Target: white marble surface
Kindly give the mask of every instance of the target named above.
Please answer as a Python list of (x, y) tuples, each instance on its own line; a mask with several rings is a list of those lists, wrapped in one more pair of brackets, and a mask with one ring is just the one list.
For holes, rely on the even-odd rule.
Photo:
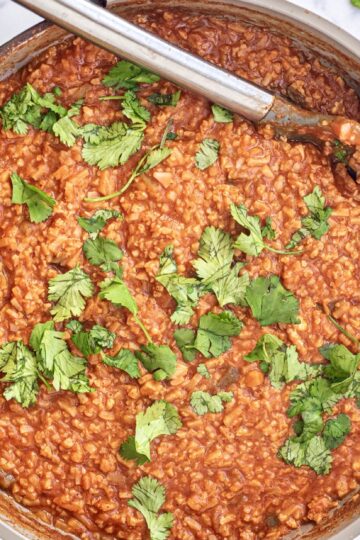
[[(349, 32), (360, 40), (360, 10), (352, 6), (349, 0), (288, 0), (320, 15), (335, 23)], [(17, 34), (41, 20), (38, 16), (19, 6), (10, 0), (0, 0), (0, 44), (4, 43)], [(271, 5), (271, 0), (269, 0), (269, 5)]]
[[(352, 34), (360, 40), (360, 10), (352, 6), (349, 0), (287, 0), (294, 3), (318, 14), (336, 24)], [(10, 0), (0, 0), (0, 45), (41, 20), (38, 16), (19, 6)], [(269, 5), (271, 5), (271, 0), (269, 0)], [(354, 540), (360, 540), (359, 536), (358, 538)]]

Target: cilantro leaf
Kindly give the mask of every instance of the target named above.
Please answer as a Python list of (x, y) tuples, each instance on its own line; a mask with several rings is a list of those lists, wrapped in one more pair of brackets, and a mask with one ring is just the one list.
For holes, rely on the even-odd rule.
[(55, 200), (44, 192), (33, 185), (28, 183), (17, 174), (11, 174), (12, 188), (12, 203), (17, 204), (26, 204), (28, 208), (31, 222), (38, 223), (44, 221), (52, 214), (53, 208), (55, 205)]
[(317, 185), (311, 193), (304, 197), (304, 201), (309, 211), (308, 215), (301, 219), (302, 227), (294, 233), (290, 241), (286, 247), (288, 248), (292, 248), (297, 245), (300, 241), (308, 236), (311, 236), (318, 240), (329, 230), (329, 225), (328, 220), (332, 212), (331, 208), (325, 206), (325, 198)]
[(351, 0), (352, 5), (355, 7), (360, 8), (360, 0)]
[(195, 279), (182, 276), (177, 273), (177, 266), (173, 258), (173, 246), (167, 246), (160, 257), (160, 266), (159, 271), (156, 277), (157, 281), (162, 284), (177, 303), (177, 307), (171, 317), (172, 322), (176, 324), (186, 324), (190, 319), (194, 312), (193, 308), (196, 306), (203, 291), (199, 282)]
[(32, 352), (24, 345), (22, 341), (6, 343), (0, 348), (0, 370), (5, 374), (1, 381), (11, 383), (5, 389), (3, 393), (6, 400), (14, 399), (24, 407), (26, 408), (34, 404), (37, 398), (39, 388), (38, 383), (38, 375), (36, 363), (36, 359)]
[(191, 406), (196, 414), (203, 415), (209, 412), (212, 413), (218, 413), (223, 411), (224, 407), (222, 402), (230, 402), (233, 398), (233, 392), (219, 392), (218, 394), (212, 395), (207, 392), (201, 391), (196, 391), (192, 393), (190, 401)]
[(262, 227), (261, 232), (262, 237), (271, 240), (275, 239), (277, 235), (276, 236), (276, 232), (273, 228), (272, 225), (272, 221), (271, 217), (267, 217), (265, 221), (265, 225)]
[(59, 275), (49, 280), (48, 295), (48, 300), (56, 303), (50, 312), (53, 316), (55, 322), (59, 322), (71, 317), (80, 315), (84, 309), (85, 305), (85, 299), (93, 295), (93, 286), (89, 276), (78, 266), (65, 273)]
[(249, 231), (249, 234), (241, 233), (238, 237), (234, 244), (235, 248), (240, 250), (247, 254), (254, 256), (258, 256), (264, 248), (265, 246), (262, 235), (260, 224), (260, 219), (256, 216), (250, 216), (245, 206), (241, 205), (237, 206), (232, 203), (231, 206), (231, 214), (236, 222)]
[(235, 248), (240, 250), (249, 255), (253, 256), (257, 256), (265, 249), (266, 249), (275, 253), (286, 255), (299, 254), (302, 252), (292, 252), (275, 249), (264, 242), (263, 237), (271, 238), (271, 239), (275, 237), (275, 232), (271, 225), (271, 220), (267, 219), (265, 226), (262, 229), (260, 223), (260, 218), (256, 216), (251, 216), (244, 205), (237, 206), (231, 202), (231, 214), (235, 221), (248, 231), (248, 234), (240, 233), (234, 244)]
[(155, 146), (148, 151), (143, 157), (138, 164), (133, 173), (136, 174), (136, 177), (150, 170), (166, 159), (172, 152), (171, 148), (165, 147)]
[(132, 314), (136, 316), (138, 312), (138, 308), (136, 302), (125, 283), (118, 277), (104, 279), (104, 281), (100, 283), (100, 290), (99, 296), (101, 299), (105, 299), (111, 302), (115, 305), (119, 307), (124, 307), (128, 309)]
[(351, 423), (347, 415), (341, 414), (324, 422), (322, 417), (323, 413), (330, 413), (336, 403), (346, 397), (355, 397), (360, 394), (358, 364), (360, 360), (343, 346), (330, 344), (320, 349), (323, 354), (331, 363), (322, 367), (321, 375), (298, 386), (290, 395), (291, 404), (287, 412), (289, 417), (300, 416), (294, 426), (294, 430), (297, 436), (286, 440), (278, 455), (287, 462), (298, 467), (306, 465), (314, 469), (317, 474), (327, 474), (330, 470), (332, 459), (331, 450), (341, 445), (351, 428)]
[(282, 340), (271, 334), (264, 334), (258, 341), (254, 350), (243, 358), (250, 362), (258, 360), (262, 362), (260, 366), (263, 371), (270, 374), (268, 375), (272, 385), (276, 388), (281, 388), (282, 384), (290, 382), (294, 380), (306, 380), (319, 374), (323, 369), (322, 365), (313, 365), (302, 362), (299, 362), (297, 352), (295, 346), (286, 347)]
[[(143, 323), (138, 317), (138, 307), (130, 291), (124, 282), (117, 275), (116, 277), (105, 279), (100, 285), (101, 292), (100, 290), (99, 296), (101, 299), (105, 299), (113, 303), (115, 306), (127, 308), (133, 316), (136, 323), (140, 328), (149, 342), (149, 351), (145, 352), (145, 356), (149, 353), (150, 356), (157, 355), (157, 348), (152, 342), (151, 338)], [(161, 357), (163, 352), (169, 348), (164, 347), (164, 351), (160, 348), (158, 353)], [(151, 353), (152, 345), (154, 349)]]
[(91, 392), (89, 381), (85, 373), (86, 369), (86, 363), (84, 359), (71, 354), (64, 339), (65, 333), (56, 331), (53, 320), (35, 325), (30, 338), (30, 344), (36, 353), (39, 364), (39, 369), (44, 373), (46, 377), (52, 379), (52, 384), (56, 390), (70, 390), (74, 392)]
[(343, 345), (329, 343), (323, 346), (319, 349), (320, 353), (328, 360), (330, 361), (330, 365), (325, 366), (324, 370), (327, 378), (336, 383), (337, 382), (347, 381), (349, 377), (354, 377), (360, 363), (360, 354), (355, 355), (352, 353)]
[(142, 106), (134, 91), (128, 90), (123, 97), (122, 106), (122, 111), (125, 116), (131, 120), (133, 127), (137, 127), (140, 129), (145, 129), (147, 123), (150, 119), (150, 114), (149, 110)]
[(206, 227), (200, 239), (200, 244), (198, 254), (199, 258), (194, 261), (193, 265), (200, 279), (204, 280), (206, 284), (215, 281), (220, 278), (222, 278), (227, 271), (233, 260), (234, 252), (232, 245), (232, 240), (229, 234), (221, 230), (214, 227)]
[(211, 107), (213, 116), (214, 117), (214, 121), (218, 123), (229, 123), (233, 122), (233, 116), (232, 112), (227, 109), (215, 104), (214, 103)]
[[(71, 339), (77, 349), (81, 351), (84, 356), (88, 356), (92, 354), (98, 354), (101, 350), (114, 347), (113, 346), (116, 335), (101, 325), (95, 325), (88, 331), (83, 331), (82, 327), (74, 329)], [(78, 321), (71, 321), (65, 326), (71, 330), (74, 326), (73, 323)]]
[(113, 67), (110, 70), (101, 83), (108, 87), (114, 87), (115, 89), (124, 88), (135, 90), (138, 88), (138, 83), (146, 83), (150, 84), (160, 80), (159, 76), (143, 68), (125, 60), (121, 60)]
[(107, 365), (124, 371), (132, 378), (139, 378), (141, 375), (138, 365), (138, 361), (134, 353), (127, 349), (121, 349), (117, 355), (113, 356), (103, 355), (102, 358), (103, 363)]
[(161, 484), (154, 478), (148, 476), (140, 479), (138, 483), (133, 486), (132, 493), (134, 498), (128, 501), (129, 506), (135, 508), (143, 515), (150, 533), (150, 540), (166, 540), (170, 534), (170, 530), (173, 524), (173, 515), (170, 513), (164, 513), (156, 515), (159, 511), (165, 500), (165, 490)]
[[(73, 147), (76, 142), (76, 140), (79, 135), (79, 126), (72, 120), (70, 115), (68, 114), (61, 118), (52, 124), (51, 129), (54, 135), (58, 137), (62, 143), (69, 147)], [(79, 111), (75, 113), (77, 115)]]
[(329, 473), (331, 467), (332, 459), (331, 452), (325, 445), (324, 439), (320, 436), (316, 436), (305, 442), (299, 442), (296, 438), (288, 439), (279, 451), (279, 455), (286, 463), (294, 465), (296, 467), (300, 467), (303, 465), (307, 465), (313, 469), (316, 473), (321, 475)]
[(341, 445), (344, 441), (346, 437), (350, 432), (351, 428), (351, 421), (349, 417), (345, 414), (340, 414), (334, 418), (327, 420), (324, 430), (323, 435), (325, 445), (328, 449), (332, 450), (336, 448)]
[(0, 111), (0, 117), (2, 118), (4, 130), (12, 129), (19, 134), (27, 134), (29, 124), (41, 130), (50, 132), (59, 138), (61, 142), (68, 146), (73, 146), (79, 134), (79, 126), (70, 118), (79, 113), (83, 100), (80, 100), (72, 105), (68, 110), (56, 102), (56, 98), (59, 94), (55, 87), (52, 93), (47, 93), (41, 96), (28, 82), (19, 92), (13, 95)]
[(242, 322), (230, 311), (225, 311), (219, 314), (208, 313), (200, 317), (199, 326), (195, 340), (194, 347), (207, 358), (217, 357), (228, 350), (232, 346), (229, 337), (238, 336), (243, 326)]
[(229, 304), (240, 305), (244, 305), (245, 294), (250, 281), (247, 271), (240, 275), (239, 274), (240, 269), (244, 266), (243, 263), (239, 262), (229, 269), (227, 273), (220, 277), (215, 281), (209, 284), (209, 286), (217, 298), (220, 306), (222, 307)]
[(104, 228), (107, 223), (107, 221), (113, 218), (120, 218), (121, 214), (118, 210), (100, 209), (95, 212), (90, 218), (82, 217), (78, 217), (77, 221), (82, 228), (91, 235), (95, 235), (95, 238), (99, 232)]
[(197, 168), (201, 170), (205, 170), (210, 166), (215, 163), (218, 158), (219, 148), (220, 148), (220, 144), (217, 140), (213, 139), (205, 138), (200, 145), (200, 148), (195, 157), (195, 163)]
[(259, 277), (252, 281), (246, 290), (245, 299), (251, 310), (253, 315), (260, 323), (263, 326), (279, 323), (286, 323), (297, 324), (300, 322), (298, 318), (299, 306), (298, 301), (292, 293), (283, 287), (278, 276), (273, 275), (268, 277)]
[(97, 166), (102, 170), (110, 167), (114, 167), (126, 163), (130, 157), (140, 149), (144, 135), (142, 130), (132, 128), (121, 122), (116, 122), (103, 131), (102, 131), (97, 143), (85, 143), (82, 150), (82, 157), (88, 164)]
[(113, 240), (107, 238), (100, 235), (95, 238), (89, 238), (84, 242), (83, 249), (85, 256), (90, 263), (101, 268), (105, 272), (113, 272), (117, 275), (120, 269), (117, 262), (123, 258), (123, 253)]
[[(85, 201), (92, 202), (98, 202), (111, 199), (121, 195), (127, 190), (137, 177), (153, 168), (166, 159), (172, 152), (171, 148), (165, 147), (162, 143), (149, 149), (138, 162), (127, 181), (119, 191), (101, 197), (93, 198), (86, 198)], [(143, 132), (138, 129), (139, 134)]]
[(232, 303), (236, 305), (242, 305), (244, 301), (245, 292), (249, 282), (248, 274), (246, 273), (239, 277), (239, 271), (243, 265), (239, 262), (232, 267), (232, 263), (234, 254), (233, 243), (229, 234), (219, 229), (212, 227), (207, 227), (204, 231), (200, 239), (200, 245), (198, 253), (198, 258), (192, 263), (205, 288), (214, 292), (221, 306)]
[(164, 94), (156, 93), (150, 94), (147, 98), (148, 101), (158, 106), (170, 106), (175, 107), (180, 99), (181, 91), (179, 90), (175, 92), (170, 94)]
[(81, 332), (83, 328), (83, 324), (80, 321), (73, 319), (66, 324), (66, 328), (70, 330), (75, 333), (77, 333)]
[(175, 406), (163, 400), (155, 401), (155, 402), (143, 412), (138, 413), (136, 417), (136, 423), (135, 436), (134, 440), (130, 437), (120, 446), (120, 454), (125, 459), (136, 459), (144, 462), (144, 457), (147, 461), (151, 461), (150, 444), (156, 438), (162, 435), (167, 435), (174, 434), (181, 428), (182, 424)]
[(157, 381), (161, 381), (165, 379), (169, 379), (174, 374), (176, 367), (176, 356), (168, 346), (162, 345), (156, 345), (153, 343), (149, 343), (146, 345), (142, 345), (140, 351), (136, 351), (135, 355), (141, 362), (147, 371), (151, 372), (153, 374), (153, 378)]
[(195, 337), (195, 333), (192, 329), (186, 328), (182, 328), (174, 331), (174, 338), (178, 347), (182, 354), (184, 362), (190, 362), (194, 360), (196, 355), (196, 351), (194, 347)]
[(28, 131), (28, 126), (33, 125), (35, 126), (40, 124), (42, 115), (42, 106), (39, 102), (40, 95), (38, 93), (28, 82), (20, 91), (12, 95), (12, 96), (4, 105), (0, 110), (0, 114), (4, 131), (13, 130), (16, 134), (25, 135)]
[(203, 377), (210, 380), (211, 376), (206, 365), (204, 364), (199, 364), (197, 367), (197, 372)]
[(148, 462), (150, 460), (145, 455), (138, 452), (136, 448), (135, 436), (129, 436), (121, 445), (119, 451), (120, 455), (125, 459), (129, 461), (133, 459), (135, 463), (140, 466)]

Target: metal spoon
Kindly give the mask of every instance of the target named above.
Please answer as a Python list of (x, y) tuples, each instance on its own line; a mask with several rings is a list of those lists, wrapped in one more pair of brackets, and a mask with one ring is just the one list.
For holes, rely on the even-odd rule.
[(236, 76), (146, 31), (103, 8), (107, 1), (100, 0), (16, 0), (17, 2), (66, 29), (109, 51), (143, 66), (155, 72), (166, 79), (206, 97), (213, 102), (223, 106), (257, 123), (270, 123), (274, 126), (276, 134), (286, 137), (290, 140), (308, 142), (322, 147), (337, 138), (346, 145), (351, 145), (346, 154), (347, 158), (343, 162), (333, 159), (334, 171), (340, 167), (342, 173), (349, 173), (353, 182), (360, 178), (360, 164), (351, 157), (355, 152), (354, 146), (360, 146), (360, 123), (342, 117), (310, 112), (246, 80)]

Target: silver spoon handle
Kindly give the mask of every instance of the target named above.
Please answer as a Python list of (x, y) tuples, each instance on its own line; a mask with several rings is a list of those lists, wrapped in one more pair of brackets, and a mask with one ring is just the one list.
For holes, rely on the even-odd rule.
[(211, 101), (238, 113), (252, 121), (260, 121), (271, 110), (275, 96), (261, 88), (214, 65), (134, 25), (105, 9), (86, 0), (15, 0), (19, 3), (60, 26), (116, 54), (140, 65), (181, 86), (206, 97)]

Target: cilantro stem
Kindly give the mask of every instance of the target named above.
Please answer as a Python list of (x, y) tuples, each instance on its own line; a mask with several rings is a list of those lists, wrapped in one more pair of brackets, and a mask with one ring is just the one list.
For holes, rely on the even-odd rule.
[(136, 323), (140, 328), (143, 332), (148, 342), (149, 343), (153, 343), (153, 341), (151, 337), (146, 328), (140, 319), (135, 315), (133, 315), (133, 317)]
[(46, 380), (40, 372), (39, 370), (35, 370), (37, 371), (37, 374), (40, 379), (44, 384), (46, 386), (47, 390), (50, 390), (52, 388), (48, 381)]
[(122, 94), (121, 96), (117, 95), (113, 95), (109, 96), (103, 96), (99, 97), (100, 102), (101, 101), (112, 100), (123, 100), (124, 98), (124, 96)]
[[(142, 157), (137, 164), (135, 168), (132, 172), (128, 180), (120, 190), (104, 196), (95, 198), (84, 198), (84, 201), (94, 203), (99, 202), (106, 201), (121, 195), (127, 190), (135, 179), (144, 172), (143, 168), (144, 165), (150, 153), (158, 147), (158, 145), (155, 145), (148, 150)], [(145, 170), (149, 169), (144, 168)]]
[[(105, 201), (112, 199), (118, 196), (120, 196), (129, 188), (131, 184), (140, 173), (139, 171), (138, 173), (138, 167), (135, 167), (137, 168), (133, 171), (128, 180), (122, 188), (118, 191), (101, 197), (93, 198), (84, 198), (84, 201), (87, 202), (93, 203)], [(139, 162), (138, 166), (141, 163)]]
[(360, 350), (360, 341), (354, 336), (350, 333), (337, 322), (336, 319), (329, 314), (327, 314), (327, 317), (330, 322), (343, 334), (351, 341), (357, 346), (358, 350)]
[(288, 255), (301, 255), (304, 251), (305, 250), (293, 251), (279, 250), (270, 246), (266, 244), (264, 245), (266, 249), (277, 254)]

